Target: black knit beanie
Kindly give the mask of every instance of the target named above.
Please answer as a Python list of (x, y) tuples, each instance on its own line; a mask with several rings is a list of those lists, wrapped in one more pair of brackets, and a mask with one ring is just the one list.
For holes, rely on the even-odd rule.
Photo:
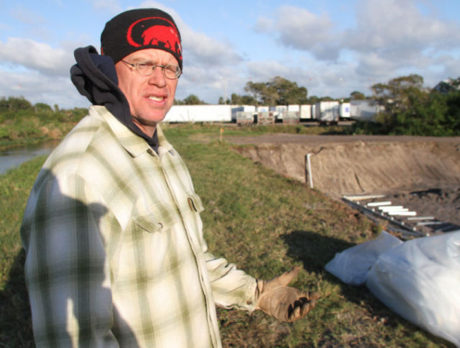
[(136, 51), (149, 48), (162, 49), (172, 54), (178, 62), (182, 70), (182, 56), (181, 37), (178, 29), (172, 17), (167, 13), (161, 10), (152, 8), (146, 9), (139, 9), (129, 10), (116, 16), (106, 23), (105, 27), (101, 35), (101, 54), (109, 56), (113, 59), (114, 63), (116, 63), (128, 55)]

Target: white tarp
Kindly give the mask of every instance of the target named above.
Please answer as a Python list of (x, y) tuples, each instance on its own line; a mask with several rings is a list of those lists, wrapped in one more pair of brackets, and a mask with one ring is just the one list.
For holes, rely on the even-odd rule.
[(365, 283), (371, 292), (381, 301), (392, 310), (407, 320), (430, 332), (451, 342), (460, 347), (460, 231), (456, 231), (437, 236), (419, 238), (404, 242), (395, 243), (393, 238), (389, 238), (386, 232), (376, 239), (348, 249), (336, 255), (326, 266), (326, 270), (347, 283), (356, 285)]
[(402, 241), (388, 233), (383, 231), (376, 239), (354, 246), (336, 254), (334, 258), (325, 266), (325, 269), (337, 277), (345, 283), (353, 285), (361, 285), (366, 282), (368, 273), (371, 268), (381, 253), (403, 243)]

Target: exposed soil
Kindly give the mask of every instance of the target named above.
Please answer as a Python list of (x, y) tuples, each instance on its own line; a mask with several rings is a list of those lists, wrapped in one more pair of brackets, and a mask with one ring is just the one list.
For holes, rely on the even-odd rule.
[[(432, 216), (439, 220), (460, 226), (460, 137), (444, 137), (376, 136), (321, 136), (278, 134), (252, 137), (226, 137), (228, 141), (235, 144), (248, 146), (238, 146), (237, 150), (244, 155), (284, 175), (311, 185), (307, 172), (311, 174), (313, 187), (338, 200), (345, 195), (382, 194), (394, 204), (400, 204), (416, 211), (419, 216)], [(310, 154), (310, 172), (308, 169), (306, 154)]]

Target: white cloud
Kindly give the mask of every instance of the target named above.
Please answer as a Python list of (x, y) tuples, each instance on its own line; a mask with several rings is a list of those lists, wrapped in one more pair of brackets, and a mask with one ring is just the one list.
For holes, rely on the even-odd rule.
[(57, 104), (62, 108), (72, 108), (76, 106), (88, 106), (89, 102), (84, 97), (79, 95), (75, 88), (73, 87), (69, 77), (60, 77), (45, 75), (35, 72), (29, 72), (25, 73), (0, 70), (0, 89), (2, 92), (2, 96), (23, 96), (32, 103), (42, 102), (51, 105)]
[[(443, 21), (433, 16), (428, 17), (421, 12), (415, 0), (398, 1), (394, 0), (383, 1), (377, 0), (361, 0), (356, 7), (356, 27), (344, 33), (344, 39), (342, 43), (342, 48), (347, 48), (353, 52), (358, 64), (356, 73), (372, 79), (380, 78), (381, 83), (398, 76), (398, 74), (417, 73), (422, 75), (429, 67), (436, 64), (436, 52), (443, 49), (448, 57), (460, 46), (460, 29), (458, 25)], [(458, 58), (453, 59), (458, 62)]]
[[(460, 26), (456, 23), (443, 21), (432, 14), (426, 16), (419, 7), (420, 2), (416, 0), (358, 0), (355, 5), (355, 26), (339, 33), (338, 27), (327, 14), (315, 14), (304, 9), (291, 6), (284, 6), (277, 9), (272, 18), (260, 18), (256, 26), (257, 32), (272, 35), (276, 41), (286, 48), (292, 48), (310, 54), (320, 62), (324, 63), (319, 68), (323, 75), (317, 79), (326, 81), (326, 75), (330, 74), (331, 66), (337, 66), (346, 71), (351, 81), (385, 82), (401, 73), (413, 72), (420, 73), (439, 63), (436, 57), (442, 51), (443, 60), (449, 63), (450, 71), (455, 75), (455, 69), (459, 64), (459, 55), (454, 53), (460, 50)], [(351, 66), (346, 63), (351, 61), (356, 62)], [(352, 68), (353, 77), (348, 69)]]
[(317, 15), (305, 9), (289, 6), (282, 6), (275, 13), (275, 20), (264, 18), (259, 18), (255, 28), (256, 32), (274, 34), (280, 44), (287, 47), (310, 52), (316, 56), (323, 59), (336, 59), (338, 55), (337, 45), (338, 35), (333, 33), (333, 21), (325, 14)]
[[(47, 44), (28, 39), (20, 38), (10, 38), (5, 42), (0, 42), (0, 89), (2, 92), (2, 96), (23, 96), (33, 103), (42, 102), (52, 105), (57, 104), (61, 107), (69, 108), (88, 104), (83, 97), (80, 96), (70, 81), (70, 68), (75, 62), (73, 56), (73, 50), (66, 48), (54, 48)], [(66, 45), (72, 45), (68, 42)]]
[(460, 37), (458, 26), (433, 17), (427, 17), (416, 7), (416, 1), (400, 1), (392, 0), (386, 1), (368, 0), (358, 2), (356, 16), (356, 28), (346, 33), (346, 43), (352, 48), (359, 51), (375, 51), (382, 55), (393, 55), (396, 50), (400, 57), (411, 57), (419, 53), (428, 46), (439, 48), (446, 47), (458, 46)]
[[(458, 55), (455, 57), (451, 55), (443, 54), (434, 59), (432, 66), (433, 70), (437, 70), (443, 75), (447, 78), (447, 77), (454, 78), (458, 78), (460, 70), (460, 59)], [(436, 84), (440, 80), (434, 81)]]
[(39, 71), (46, 74), (55, 75), (68, 76), (68, 72), (72, 62), (73, 62), (72, 53), (60, 48), (54, 48), (46, 44), (34, 41), (35, 40), (20, 38), (8, 38), (7, 42), (0, 42), (0, 62), (5, 63), (5, 62), (28, 69)]
[(233, 93), (240, 94), (244, 92), (243, 88), (248, 79), (244, 75), (241, 69), (229, 64), (225, 64), (218, 66), (206, 66), (190, 63), (186, 65), (184, 72), (179, 81), (176, 98), (183, 99), (192, 94), (196, 95), (201, 99), (209, 103), (216, 103), (220, 97), (229, 97)]
[(332, 22), (327, 15), (318, 16), (304, 9), (301, 9), (290, 6), (284, 6), (279, 9), (277, 16), (276, 26), (279, 31), (279, 38), (283, 44), (289, 46), (300, 49), (309, 50), (313, 46), (323, 44), (332, 38), (331, 33)]
[[(272, 79), (277, 76), (280, 76), (284, 78), (288, 78), (292, 71), (290, 67), (277, 61), (271, 60), (265, 61), (255, 61), (247, 63), (248, 74), (250, 77), (248, 80), (255, 82), (266, 82)], [(297, 74), (299, 72), (295, 69)]]
[[(234, 36), (225, 39), (217, 38), (213, 32), (203, 33), (186, 23), (178, 13), (158, 2), (151, 0), (140, 3), (138, 7), (155, 7), (163, 9), (173, 16), (182, 35), (184, 51), (184, 73), (179, 82), (177, 96), (180, 100), (193, 93), (210, 104), (216, 102), (219, 96), (228, 96), (232, 93), (245, 94), (244, 87), (248, 81), (268, 81), (277, 76), (281, 76), (306, 87), (310, 95), (344, 97), (356, 89), (368, 95), (370, 86), (409, 73), (418, 73), (424, 77), (426, 85), (433, 86), (442, 79), (449, 77), (457, 77), (460, 70), (460, 26), (456, 23), (443, 21), (433, 12), (424, 11), (419, 7), (426, 4), (425, 0), (355, 0), (354, 16), (347, 11), (347, 24), (338, 23), (333, 13), (322, 13), (291, 6), (282, 6), (274, 10), (272, 16), (260, 17), (253, 27), (258, 34), (267, 37), (259, 41), (257, 61), (249, 61), (249, 54), (241, 52), (252, 49), (234, 47), (230, 42), (239, 43)], [(0, 42), (0, 89), (4, 95), (23, 95), (34, 103), (39, 101), (71, 107), (87, 103), (70, 83), (69, 68), (74, 63), (73, 48), (89, 44), (90, 40), (77, 31), (66, 36), (67, 42), (45, 44), (37, 28), (37, 35), (20, 35), (27, 38), (10, 38)], [(90, 4), (103, 14), (108, 14), (107, 18), (127, 9), (120, 0), (90, 0)], [(20, 13), (16, 13), (28, 32), (36, 27), (43, 18), (37, 17), (31, 22)], [(266, 42), (271, 39), (274, 45)], [(249, 28), (252, 23), (245, 23)]]
[(214, 67), (229, 64), (238, 64), (243, 61), (242, 57), (234, 51), (228, 43), (221, 42), (204, 34), (195, 32), (188, 27), (184, 28), (182, 37), (184, 54), (184, 58), (189, 57), (191, 62), (184, 62), (187, 64), (192, 64), (202, 66), (208, 69), (213, 69)]
[(370, 53), (363, 54), (359, 56), (359, 64), (356, 70), (357, 73), (361, 75), (370, 76), (377, 78), (384, 78), (390, 71), (394, 71), (398, 66), (395, 62), (385, 59), (377, 53), (373, 52), (368, 52)]

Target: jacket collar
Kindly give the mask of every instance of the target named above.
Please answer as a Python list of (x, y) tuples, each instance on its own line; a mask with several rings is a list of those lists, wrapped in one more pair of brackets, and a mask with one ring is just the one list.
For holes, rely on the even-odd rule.
[[(89, 114), (93, 116), (100, 117), (104, 119), (121, 144), (126, 150), (129, 153), (134, 157), (139, 156), (147, 152), (150, 153), (155, 153), (152, 148), (144, 138), (134, 133), (116, 118), (106, 107), (94, 105), (89, 107)], [(158, 147), (159, 149), (158, 153), (161, 154), (173, 150), (173, 148), (166, 138), (159, 124), (156, 127), (156, 131), (158, 139)]]

